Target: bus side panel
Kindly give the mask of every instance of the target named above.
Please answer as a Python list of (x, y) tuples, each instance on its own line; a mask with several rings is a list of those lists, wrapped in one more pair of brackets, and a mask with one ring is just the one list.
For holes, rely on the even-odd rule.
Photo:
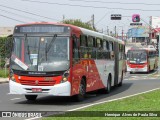
[(87, 76), (85, 66), (81, 61), (76, 61), (78, 62), (73, 63), (73, 65), (71, 73), (72, 76), (70, 77), (72, 78), (71, 83), (71, 95), (75, 95), (79, 93), (79, 85), (81, 80), (83, 76)]
[(80, 82), (83, 76), (86, 80), (86, 92), (92, 91), (107, 87), (107, 82), (109, 74), (111, 73), (113, 79), (114, 77), (114, 61), (112, 60), (91, 60), (87, 59), (85, 60), (81, 60), (77, 63), (73, 65), (72, 72), (72, 95), (75, 95), (79, 93), (79, 88)]
[(88, 72), (87, 86), (87, 90), (86, 88), (87, 92), (89, 91), (91, 91), (95, 90), (100, 89), (100, 82), (99, 84), (100, 78), (99, 71), (98, 70), (94, 59), (88, 59), (88, 64), (89, 62), (88, 67), (88, 69), (87, 74)]
[(71, 72), (72, 76), (72, 88), (71, 92), (72, 90), (71, 94), (74, 95), (78, 94), (79, 92), (79, 86), (82, 79), (82, 78), (85, 79), (86, 83), (86, 92), (87, 92), (95, 90), (100, 89), (100, 82), (99, 84), (100, 78), (99, 73), (97, 69), (97, 67), (94, 60), (81, 59), (81, 60), (74, 64), (73, 62), (72, 73)]
[[(109, 74), (111, 74), (111, 77), (114, 78), (114, 61), (112, 60), (95, 60), (95, 63), (98, 70), (98, 73), (100, 77), (99, 82), (98, 80), (99, 85), (99, 89), (102, 88), (108, 87), (107, 86), (108, 83), (107, 82)], [(112, 80), (114, 80), (113, 78)]]

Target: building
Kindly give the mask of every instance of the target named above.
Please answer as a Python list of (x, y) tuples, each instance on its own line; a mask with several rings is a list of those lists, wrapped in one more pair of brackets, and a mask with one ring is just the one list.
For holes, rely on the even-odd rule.
[(150, 35), (149, 36), (151, 40), (151, 42), (157, 43), (157, 39), (156, 36), (159, 35), (160, 31), (160, 17), (151, 16), (150, 19), (149, 23), (150, 21)]
[(140, 43), (147, 42), (145, 43), (149, 42), (149, 27), (147, 26), (136, 26), (128, 30), (127, 34), (128, 38), (131, 42), (137, 42), (135, 43), (139, 42)]
[(117, 37), (119, 39), (125, 41), (127, 40), (127, 34), (126, 34), (122, 33), (124, 34), (118, 34)]
[(13, 34), (14, 27), (0, 27), (0, 37), (5, 37), (9, 35)]

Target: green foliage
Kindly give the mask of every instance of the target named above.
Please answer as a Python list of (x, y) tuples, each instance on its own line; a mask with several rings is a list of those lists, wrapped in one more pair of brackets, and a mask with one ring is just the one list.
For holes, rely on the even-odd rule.
[(12, 46), (11, 48), (12, 44), (12, 38), (10, 37), (6, 38), (8, 37), (0, 37), (0, 68), (4, 68), (5, 64), (5, 59), (10, 57), (10, 53)]
[(92, 27), (90, 24), (82, 22), (80, 19), (74, 19), (76, 20), (72, 19), (70, 19), (62, 21), (62, 23), (75, 25), (76, 26), (84, 28), (91, 30), (97, 31), (93, 28)]
[(7, 78), (9, 75), (8, 69), (4, 70), (6, 69), (0, 69), (0, 77)]
[(0, 63), (0, 67), (3, 68), (4, 68), (5, 64), (5, 59), (3, 58), (1, 58)]
[(4, 58), (5, 56), (5, 45), (6, 37), (0, 37), (0, 54), (1, 58)]

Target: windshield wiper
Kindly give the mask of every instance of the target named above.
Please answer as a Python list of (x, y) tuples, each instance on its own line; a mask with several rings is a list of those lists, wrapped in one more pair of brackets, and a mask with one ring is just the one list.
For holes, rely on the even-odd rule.
[(47, 60), (47, 54), (52, 46), (52, 45), (56, 39), (57, 35), (58, 34), (54, 34), (54, 35), (50, 43), (49, 44), (48, 48), (47, 46), (47, 42), (45, 48), (46, 62)]
[(32, 62), (30, 58), (30, 54), (28, 41), (27, 38), (27, 34), (25, 34), (25, 42), (27, 42), (27, 52), (29, 59), (29, 60), (32, 65)]

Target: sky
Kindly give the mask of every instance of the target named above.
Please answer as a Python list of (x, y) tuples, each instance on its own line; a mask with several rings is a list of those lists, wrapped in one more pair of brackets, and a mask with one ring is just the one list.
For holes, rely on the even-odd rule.
[[(116, 31), (120, 34), (124, 29), (124, 33), (126, 33), (129, 28), (134, 27), (129, 25), (132, 23), (132, 19), (131, 19), (133, 14), (139, 14), (142, 20), (141, 23), (145, 24), (149, 23), (149, 17), (152, 16), (160, 16), (160, 1), (158, 0), (133, 0), (135, 1), (127, 0), (0, 0), (0, 27), (13, 27), (18, 24), (34, 22), (46, 21), (47, 22), (58, 22), (62, 21), (64, 15), (65, 19), (80, 19), (84, 22), (91, 20), (91, 17), (94, 13), (95, 21), (95, 26), (98, 30), (106, 32), (108, 27), (109, 31), (113, 31), (114, 33), (114, 29), (115, 25), (117, 29)], [(120, 14), (122, 15), (122, 19), (120, 20), (110, 20), (111, 14)]]

